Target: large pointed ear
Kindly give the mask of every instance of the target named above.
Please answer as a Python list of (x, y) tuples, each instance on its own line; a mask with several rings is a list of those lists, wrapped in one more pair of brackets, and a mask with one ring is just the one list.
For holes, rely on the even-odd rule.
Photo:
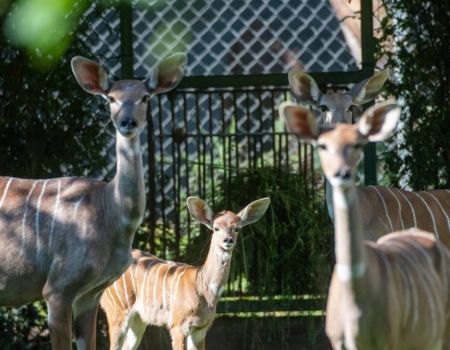
[(366, 111), (364, 113), (358, 123), (358, 131), (370, 141), (374, 142), (379, 141), (383, 141), (389, 137), (395, 129), (400, 117), (401, 109), (396, 102), (386, 101), (385, 102), (379, 103), (371, 107)]
[(383, 70), (376, 73), (371, 77), (364, 80), (354, 85), (348, 93), (352, 98), (354, 104), (359, 105), (363, 104), (372, 100), (378, 95), (389, 76), (390, 72), (389, 67)]
[(288, 78), (291, 92), (295, 95), (299, 102), (311, 104), (318, 104), (320, 99), (321, 93), (315, 80), (309, 75), (303, 71), (298, 69), (291, 69), (288, 74)]
[(212, 230), (213, 217), (214, 215), (212, 209), (201, 199), (197, 197), (187, 197), (187, 206), (190, 213), (193, 218), (206, 226)]
[(270, 198), (266, 197), (252, 202), (249, 204), (237, 214), (241, 220), (238, 227), (242, 227), (253, 223), (259, 220), (265, 213), (270, 203)]
[(146, 81), (147, 88), (150, 92), (159, 94), (167, 92), (173, 89), (178, 85), (182, 78), (184, 74), (186, 66), (187, 60), (187, 56), (183, 53), (177, 53), (164, 59), (154, 70), (152, 74), (151, 78)]
[(71, 59), (71, 65), (72, 71), (77, 81), (82, 88), (86, 91), (92, 94), (103, 95), (107, 93), (110, 88), (110, 82), (108, 79), (106, 71), (99, 65), (95, 62), (89, 59), (79, 56), (77, 56)]
[(283, 119), (287, 129), (293, 133), (298, 137), (304, 140), (315, 140), (319, 133), (319, 129), (317, 123), (317, 119), (314, 112), (307, 108), (294, 103), (289, 101), (285, 101), (280, 105), (279, 110), (279, 116)]

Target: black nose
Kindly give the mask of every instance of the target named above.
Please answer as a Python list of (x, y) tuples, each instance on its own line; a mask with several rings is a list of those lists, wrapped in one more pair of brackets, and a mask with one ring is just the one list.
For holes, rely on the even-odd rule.
[(233, 239), (234, 238), (228, 237), (224, 239), (224, 243), (229, 244), (233, 244)]
[(129, 119), (125, 119), (120, 122), (120, 127), (128, 129), (132, 129), (137, 127), (137, 123), (134, 119), (128, 118)]
[(343, 168), (345, 169), (340, 169), (335, 173), (334, 177), (343, 179), (344, 180), (349, 180), (351, 177), (351, 173), (350, 169), (347, 169)]

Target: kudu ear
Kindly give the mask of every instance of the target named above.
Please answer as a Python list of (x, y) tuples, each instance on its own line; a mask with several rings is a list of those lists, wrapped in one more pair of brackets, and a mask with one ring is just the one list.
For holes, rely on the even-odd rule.
[(167, 92), (173, 89), (178, 85), (182, 78), (184, 74), (186, 66), (187, 60), (187, 56), (183, 53), (176, 53), (164, 59), (154, 70), (150, 79), (146, 80), (146, 84), (147, 88), (150, 92), (158, 94)]
[(358, 123), (358, 131), (370, 141), (374, 142), (379, 141), (383, 141), (389, 137), (395, 129), (400, 117), (401, 109), (396, 102), (386, 101), (385, 102), (379, 103), (371, 107), (366, 111), (364, 113)]
[(285, 101), (280, 105), (279, 110), (279, 116), (283, 119), (287, 129), (293, 133), (301, 139), (310, 141), (316, 139), (319, 133), (319, 129), (317, 123), (317, 119), (313, 111), (312, 111), (306, 107), (293, 103), (294, 102)]
[(187, 206), (190, 213), (193, 218), (206, 226), (212, 230), (213, 217), (214, 215), (212, 209), (201, 199), (197, 197), (187, 197)]
[(238, 227), (242, 227), (253, 223), (261, 219), (261, 218), (265, 213), (270, 203), (270, 198), (266, 197), (266, 198), (259, 199), (254, 201), (249, 204), (237, 214), (241, 220)]
[(299, 102), (311, 104), (318, 104), (320, 99), (321, 93), (315, 80), (309, 75), (303, 71), (298, 69), (291, 69), (288, 74), (288, 78), (291, 92), (295, 95)]
[(72, 71), (78, 83), (83, 89), (89, 93), (99, 95), (105, 95), (110, 88), (110, 82), (108, 79), (106, 71), (99, 65), (95, 62), (89, 59), (79, 56), (77, 56), (71, 59), (71, 65)]
[(390, 72), (389, 67), (383, 70), (376, 73), (371, 77), (364, 80), (354, 85), (350, 90), (348, 94), (351, 96), (354, 104), (359, 105), (363, 104), (372, 100), (378, 95), (389, 76)]

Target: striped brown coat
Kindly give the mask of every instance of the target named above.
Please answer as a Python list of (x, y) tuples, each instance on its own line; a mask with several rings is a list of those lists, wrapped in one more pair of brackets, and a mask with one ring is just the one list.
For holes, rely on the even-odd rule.
[(326, 323), (326, 332), (334, 349), (397, 350), (425, 350), (450, 349), (450, 250), (432, 234), (416, 229), (401, 231), (387, 234), (375, 242), (364, 241), (365, 229), (361, 215), (361, 207), (366, 206), (355, 186), (356, 167), (362, 152), (362, 146), (369, 141), (380, 141), (388, 137), (395, 127), (400, 115), (400, 108), (394, 103), (388, 102), (376, 105), (368, 110), (356, 125), (339, 124), (321, 131), (318, 127), (314, 117), (309, 110), (286, 101), (280, 107), (280, 113), (290, 128), (300, 137), (317, 145), (323, 171), (332, 187), (335, 218), (335, 248), (336, 262), (328, 295)]
[(104, 70), (93, 61), (77, 56), (72, 61), (72, 69), (81, 87), (90, 93), (103, 96), (110, 101), (111, 118), (116, 129), (116, 145), (117, 169), (115, 177), (108, 183), (91, 179), (69, 178), (34, 180), (0, 177), (0, 305), (18, 305), (28, 303), (45, 298), (48, 308), (48, 323), (53, 349), (68, 350), (72, 348), (72, 317), (73, 313), (78, 350), (95, 350), (96, 319), (101, 292), (123, 272), (131, 261), (131, 244), (134, 234), (142, 219), (145, 208), (145, 193), (142, 160), (139, 136), (145, 125), (148, 98), (154, 93), (173, 88), (181, 78), (185, 55), (177, 55), (164, 60), (154, 74), (151, 87), (138, 80), (110, 82)]
[(254, 201), (237, 214), (227, 211), (221, 212), (214, 219), (212, 210), (199, 198), (189, 197), (187, 203), (192, 216), (213, 231), (209, 252), (204, 264), (199, 267), (160, 260), (156, 257), (137, 250), (133, 252), (133, 263), (123, 275), (103, 293), (101, 305), (106, 314), (108, 320), (111, 350), (129, 350), (137, 348), (147, 325), (165, 326), (171, 334), (173, 350), (182, 350), (186, 347), (191, 350), (204, 349), (206, 334), (215, 317), (217, 303), (228, 277), (233, 249), (236, 243), (238, 229), (259, 220), (266, 210), (271, 200), (266, 198)]

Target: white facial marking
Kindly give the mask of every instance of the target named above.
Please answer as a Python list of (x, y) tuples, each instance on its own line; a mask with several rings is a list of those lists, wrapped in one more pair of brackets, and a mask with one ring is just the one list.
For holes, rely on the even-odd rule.
[(0, 201), (0, 209), (2, 208), (3, 204), (9, 189), (10, 185), (13, 180), (13, 178), (9, 178), (9, 179), (5, 187), (2, 197)]

